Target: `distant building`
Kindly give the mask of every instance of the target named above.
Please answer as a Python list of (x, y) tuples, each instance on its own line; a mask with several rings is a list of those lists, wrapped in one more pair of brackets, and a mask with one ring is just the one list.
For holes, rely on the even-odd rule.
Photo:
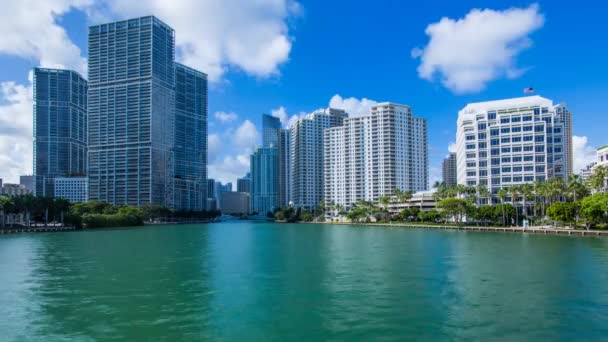
[(499, 203), (496, 195), (500, 189), (515, 185), (557, 178), (567, 179), (572, 173), (572, 121), (571, 112), (563, 105), (554, 105), (551, 100), (538, 96), (525, 97), (469, 104), (460, 111), (457, 123), (457, 174), (458, 184), (477, 186), (481, 184), (491, 190), (493, 203)]
[(6, 183), (2, 185), (1, 193), (3, 195), (12, 197), (15, 196), (27, 195), (27, 194), (31, 193), (26, 187), (20, 184), (16, 184)]
[(35, 68), (33, 74), (33, 81), (34, 85), (33, 96), (34, 103), (33, 110), (34, 122), (33, 126), (34, 140), (33, 147), (34, 163), (33, 167), (35, 179), (34, 190), (37, 196), (52, 197), (54, 193), (53, 186), (53, 178), (58, 177), (87, 175), (87, 131), (88, 127), (87, 112), (87, 81), (75, 71), (67, 70), (40, 68)]
[(267, 114), (263, 114), (263, 147), (277, 147), (277, 132), (281, 127), (281, 123), (279, 118)]
[(245, 215), (250, 213), (250, 194), (246, 192), (223, 192), (221, 195), (221, 208), (223, 214), (241, 215)]
[(221, 194), (225, 192), (231, 192), (232, 190), (232, 183), (228, 182), (230, 183), (223, 184), (220, 182), (215, 182), (215, 189), (214, 193), (216, 202), (216, 209), (221, 209)]
[(302, 118), (298, 119), (291, 127), (291, 162), (292, 186), (291, 193), (294, 206), (309, 209), (317, 208), (319, 204), (324, 198), (324, 146), (323, 142), (325, 129), (342, 125), (345, 118), (347, 118), (347, 113), (343, 110), (328, 108), (311, 113)]
[(217, 202), (215, 198), (207, 198), (207, 201), (206, 210), (217, 210), (218, 208)]
[(281, 129), (277, 131), (278, 135), (278, 149), (277, 153), (278, 165), (278, 190), (279, 194), (278, 205), (280, 207), (286, 207), (290, 205), (292, 201), (292, 184), (291, 161), (291, 133), (289, 129)]
[(601, 166), (608, 167), (608, 145), (598, 148), (596, 152), (597, 158), (596, 165), (593, 167)]
[(86, 202), (88, 199), (88, 177), (56, 177), (54, 180), (54, 198), (61, 198), (69, 200), (71, 202)]
[(207, 179), (207, 198), (216, 198), (215, 191), (215, 180), (213, 179)]
[(237, 192), (241, 192), (250, 193), (251, 191), (251, 176), (249, 172), (245, 177), (237, 179)]
[(443, 160), (442, 167), (442, 175), (443, 183), (448, 187), (450, 187), (457, 184), (457, 162), (456, 153), (450, 153), (448, 157)]
[[(26, 175), (24, 176), (20, 176), (20, 184), (24, 186), (30, 193), (33, 193), (35, 184), (34, 183), (34, 176), (30, 175)], [(1, 184), (0, 182), (0, 186), (1, 188)]]
[(378, 203), (379, 197), (392, 195), (398, 190), (415, 192), (426, 190), (428, 185), (428, 160), (426, 119), (413, 116), (410, 106), (386, 102), (372, 106), (369, 115), (347, 118), (342, 126), (325, 129), (324, 161), (325, 177), (325, 202), (337, 204), (350, 208), (353, 203), (364, 200)]
[(589, 164), (585, 167), (586, 168), (581, 169), (579, 173), (583, 181), (588, 181), (593, 173), (593, 170), (594, 168), (597, 164), (597, 162), (593, 162)]
[(391, 214), (396, 214), (407, 208), (417, 208), (421, 211), (428, 211), (436, 208), (436, 200), (434, 196), (434, 191), (432, 190), (430, 191), (424, 191), (413, 193), (412, 198), (403, 203), (399, 203), (396, 198), (392, 198), (391, 204), (389, 204), (388, 209)]
[(277, 147), (260, 147), (251, 156), (251, 201), (251, 210), (260, 214), (265, 214), (274, 211), (278, 206), (278, 193), (277, 172)]

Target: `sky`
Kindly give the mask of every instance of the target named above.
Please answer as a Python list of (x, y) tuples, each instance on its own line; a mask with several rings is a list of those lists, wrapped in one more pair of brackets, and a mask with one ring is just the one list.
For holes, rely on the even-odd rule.
[(176, 60), (209, 74), (209, 177), (226, 183), (244, 175), (249, 170), (249, 155), (261, 141), (261, 117), (264, 112), (280, 117), (285, 126), (300, 115), (328, 106), (346, 109), (352, 115), (363, 115), (374, 102), (389, 101), (411, 106), (414, 114), (427, 119), (431, 184), (441, 177), (441, 162), (455, 142), (457, 112), (468, 103), (522, 96), (524, 87), (533, 87), (538, 95), (566, 104), (573, 113), (574, 170), (578, 170), (595, 158), (595, 147), (608, 144), (606, 106), (603, 102), (608, 94), (608, 51), (603, 5), (601, 1), (458, 1), (338, 0), (329, 1), (257, 0), (144, 0), (136, 1), (102, 0), (0, 0), (0, 103), (0, 177), (6, 182), (18, 182), (18, 175), (32, 174), (32, 100), (31, 69), (38, 66), (74, 69), (86, 76), (87, 50), (87, 27), (92, 24), (152, 14), (176, 29)]

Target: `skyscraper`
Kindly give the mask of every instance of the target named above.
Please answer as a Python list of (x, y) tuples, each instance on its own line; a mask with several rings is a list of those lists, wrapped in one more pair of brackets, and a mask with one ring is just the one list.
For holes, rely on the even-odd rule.
[(277, 132), (281, 127), (281, 123), (279, 118), (267, 114), (263, 114), (263, 147), (268, 147), (277, 146)]
[(251, 175), (249, 171), (246, 176), (242, 178), (238, 178), (237, 181), (237, 192), (243, 192), (250, 193), (251, 191)]
[(277, 131), (278, 137), (277, 151), (278, 169), (278, 207), (285, 207), (289, 205), (292, 200), (291, 191), (292, 186), (291, 163), (291, 132), (287, 129), (281, 129)]
[(149, 203), (173, 207), (173, 181), (174, 167), (173, 158), (175, 110), (175, 72), (174, 57), (175, 53), (174, 30), (155, 17), (148, 16), (89, 27), (89, 51), (88, 55), (89, 83), (88, 101), (89, 155), (88, 161), (89, 181), (89, 196), (91, 200), (100, 200), (115, 204), (143, 205)]
[(260, 147), (251, 156), (251, 177), (252, 181), (251, 198), (251, 210), (260, 214), (265, 214), (272, 211), (278, 207), (278, 201), (277, 162), (277, 147)]
[(74, 71), (66, 70), (34, 68), (34, 125), (34, 186), (36, 195), (53, 197), (54, 192), (52, 178), (86, 174), (87, 168), (87, 81)]
[(457, 172), (458, 184), (475, 185), (482, 184), (488, 187), (495, 196), (499, 189), (514, 185), (556, 178), (567, 179), (572, 172), (572, 124), (570, 111), (563, 105), (554, 105), (551, 100), (538, 96), (525, 97), (469, 104), (459, 112), (457, 124)]
[(175, 141), (174, 148), (174, 205), (176, 209), (191, 210), (202, 210), (206, 208), (207, 189), (207, 75), (198, 71), (175, 62), (175, 132), (174, 137)]
[(296, 121), (291, 128), (291, 147), (292, 199), (295, 207), (301, 207), (310, 209), (318, 207), (319, 203), (324, 197), (324, 149), (323, 145), (324, 129), (341, 125), (347, 116), (347, 112), (337, 109), (329, 108), (316, 111)]
[(451, 152), (448, 157), (443, 160), (442, 167), (442, 179), (444, 184), (448, 187), (452, 186), (457, 184), (457, 164), (456, 153)]
[(393, 195), (396, 189), (413, 192), (426, 190), (428, 183), (428, 160), (426, 120), (412, 115), (411, 107), (387, 102), (371, 106), (370, 115), (347, 118), (342, 126), (326, 129), (324, 141), (325, 201), (349, 207), (355, 202), (363, 200), (377, 202), (379, 197)]

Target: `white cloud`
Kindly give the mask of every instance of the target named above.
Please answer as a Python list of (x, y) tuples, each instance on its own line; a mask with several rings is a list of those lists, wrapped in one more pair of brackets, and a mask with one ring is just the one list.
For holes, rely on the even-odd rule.
[(222, 122), (230, 122), (235, 120), (239, 117), (238, 116), (236, 113), (232, 112), (227, 112), (219, 111), (214, 114), (214, 117), (218, 120)]
[(372, 106), (378, 103), (376, 101), (365, 98), (359, 99), (353, 97), (347, 98), (342, 98), (338, 93), (330, 99), (329, 106), (333, 108), (342, 109), (346, 111), (349, 115), (353, 117), (365, 115), (369, 114), (371, 105)]
[(443, 182), (442, 171), (440, 167), (430, 166), (429, 171), (429, 177), (430, 185), (431, 189), (434, 183), (436, 182)]
[(226, 156), (222, 159), (216, 160), (208, 165), (209, 177), (214, 179), (223, 183), (230, 182), (236, 185), (236, 179), (244, 176), (250, 169), (250, 154), (239, 154), (235, 156)]
[(210, 163), (216, 159), (220, 152), (221, 148), (221, 140), (219, 134), (215, 134), (211, 133), (213, 134), (208, 134), (208, 162)]
[(33, 161), (32, 158), (33, 153), (32, 140), (32, 110), (33, 106), (32, 97), (32, 89), (31, 85), (27, 86), (19, 85), (12, 82), (4, 82), (0, 84), (0, 176), (6, 182), (10, 182), (17, 183), (20, 175), (32, 174)]
[(245, 120), (236, 130), (232, 139), (234, 146), (240, 149), (244, 149), (252, 151), (258, 142), (258, 137), (259, 135), (256, 126), (249, 120)]
[(533, 44), (528, 35), (544, 25), (544, 16), (540, 13), (538, 5), (534, 4), (526, 8), (513, 8), (502, 11), (473, 9), (463, 18), (455, 20), (444, 17), (438, 22), (430, 24), (426, 29), (426, 33), (430, 38), (428, 44), (422, 49), (416, 48), (412, 50), (412, 57), (421, 59), (421, 63), (417, 70), (421, 79), (432, 80), (438, 75), (443, 85), (456, 93), (469, 93), (481, 91), (488, 82), (502, 77), (515, 78), (525, 72), (515, 65), (517, 55), (522, 51)]
[(90, 4), (90, 0), (46, 0), (42, 1), (32, 0), (21, 0), (17, 1), (3, 1), (0, 13), (0, 54), (6, 54), (34, 60), (44, 67), (56, 67), (73, 69), (86, 76), (86, 61), (81, 55), (81, 50), (70, 40), (63, 27), (57, 25), (57, 19), (74, 8), (83, 9)]
[(596, 153), (596, 149), (588, 144), (588, 138), (585, 136), (578, 136), (574, 135), (572, 138), (573, 150), (573, 172), (578, 173), (589, 164), (597, 160)]
[(455, 142), (451, 142), (448, 147), (448, 151), (451, 153), (456, 153), (457, 149), (456, 144)]
[(245, 0), (160, 0), (138, 1), (108, 0), (105, 5), (98, 5), (93, 12), (95, 16), (123, 18), (145, 15), (153, 13), (175, 29), (178, 58), (183, 63), (206, 72), (212, 81), (220, 80), (224, 72), (233, 67), (244, 71), (249, 74), (261, 77), (276, 75), (280, 65), (288, 60), (292, 45), (287, 20), (297, 14), (301, 10), (299, 4), (292, 0), (261, 0), (257, 1)]
[(287, 126), (289, 122), (289, 118), (287, 113), (285, 107), (281, 106), (279, 108), (271, 110), (271, 115), (280, 119), (280, 120), (283, 125), (283, 126)]

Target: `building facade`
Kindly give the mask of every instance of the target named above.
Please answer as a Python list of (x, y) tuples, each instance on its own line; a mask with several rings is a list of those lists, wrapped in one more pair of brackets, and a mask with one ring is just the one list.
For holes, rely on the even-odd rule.
[(223, 214), (240, 215), (245, 215), (250, 213), (250, 194), (247, 192), (223, 192), (221, 198), (221, 206)]
[(317, 208), (325, 196), (324, 185), (324, 144), (323, 142), (325, 129), (342, 125), (344, 120), (348, 116), (346, 112), (342, 110), (331, 108), (319, 110), (309, 114), (304, 117), (297, 120), (291, 127), (291, 169), (292, 181), (291, 193), (292, 201), (294, 206), (309, 209)]
[(448, 188), (457, 184), (457, 162), (456, 153), (451, 152), (448, 157), (443, 160), (442, 167), (442, 181)]
[(175, 123), (173, 156), (174, 162), (174, 177), (173, 204), (176, 209), (200, 211), (206, 209), (207, 195), (207, 81), (207, 75), (203, 73), (175, 62)]
[(33, 109), (34, 159), (34, 191), (37, 196), (53, 197), (53, 178), (74, 175), (85, 175), (87, 171), (87, 81), (75, 71), (39, 68), (35, 68), (33, 74), (33, 96), (34, 104)]
[(88, 106), (89, 152), (88, 157), (89, 195), (91, 200), (100, 200), (115, 204), (141, 205), (154, 204), (173, 207), (173, 194), (174, 166), (173, 155), (175, 111), (175, 68), (174, 61), (175, 51), (174, 30), (155, 17), (148, 16), (89, 27), (88, 46), (88, 73), (89, 77)]
[(324, 143), (325, 201), (350, 208), (353, 203), (364, 200), (378, 202), (379, 197), (392, 195), (397, 190), (416, 192), (426, 190), (428, 185), (427, 120), (413, 116), (410, 107), (386, 102), (371, 107), (370, 115), (345, 119), (343, 126), (326, 129)]
[(483, 184), (493, 193), (493, 202), (497, 203), (495, 196), (499, 189), (514, 185), (542, 181), (553, 178), (561, 178), (565, 180), (572, 174), (572, 124), (570, 111), (563, 105), (554, 105), (551, 100), (537, 96), (517, 98), (469, 104), (459, 112), (457, 124), (457, 172), (458, 184), (473, 185)]
[(278, 137), (277, 150), (278, 168), (278, 184), (279, 198), (278, 203), (279, 207), (286, 207), (292, 204), (292, 189), (291, 156), (291, 133), (289, 129), (281, 129), (277, 131)]
[[(18, 196), (26, 195), (31, 193), (26, 187), (20, 184), (3, 183), (5, 184), (0, 184), (0, 194), (2, 195), (11, 197)], [(51, 197), (51, 195), (48, 196)]]
[[(30, 193), (34, 193), (35, 188), (34, 190), (35, 185), (34, 180), (34, 176), (30, 175), (23, 175), (25, 176), (20, 176), (20, 185), (23, 185)], [(0, 182), (0, 186), (1, 188), (1, 184)]]
[(269, 212), (273, 212), (278, 206), (278, 191), (277, 172), (277, 147), (260, 147), (251, 156), (251, 211), (261, 214), (265, 214)]
[(251, 191), (251, 175), (252, 174), (248, 173), (245, 177), (237, 179), (237, 192), (241, 192), (250, 193)]
[(262, 124), (263, 132), (263, 147), (276, 147), (278, 142), (277, 139), (277, 131), (281, 129), (281, 123), (279, 118), (267, 114), (263, 114), (263, 126)]
[(54, 198), (61, 198), (69, 200), (71, 202), (86, 202), (88, 199), (88, 177), (58, 177), (54, 179)]

